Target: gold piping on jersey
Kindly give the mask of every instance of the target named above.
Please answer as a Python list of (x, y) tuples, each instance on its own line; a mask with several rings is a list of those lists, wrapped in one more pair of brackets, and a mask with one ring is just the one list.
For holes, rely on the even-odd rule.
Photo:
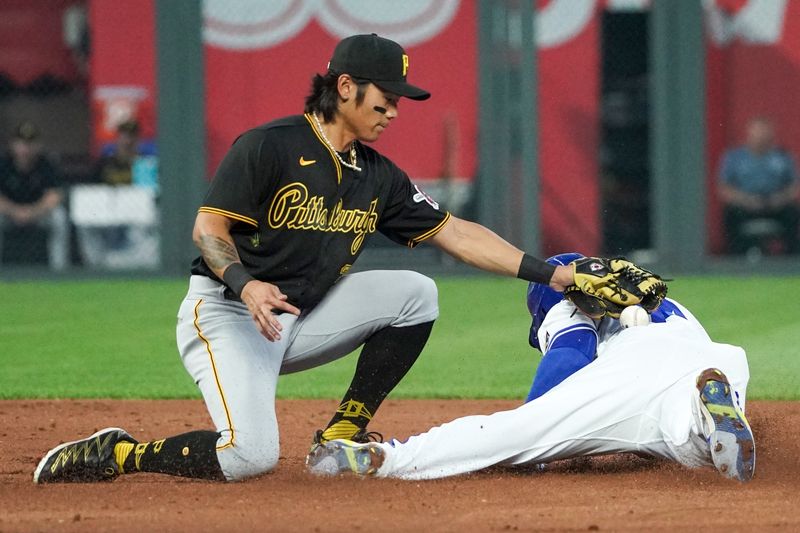
[(205, 206), (203, 206), (198, 209), (198, 212), (203, 212), (220, 215), (224, 216), (231, 219), (246, 223), (255, 227), (258, 228), (258, 222), (254, 219), (238, 214), (228, 211), (216, 208)]
[(234, 446), (235, 437), (235, 433), (224, 392), (218, 376), (214, 355), (211, 348), (210, 343), (207, 338), (203, 335), (199, 325), (199, 308), (203, 301), (201, 298), (194, 307), (194, 314), (195, 318), (193, 323), (199, 337), (204, 343), (211, 362), (212, 369), (219, 393), (221, 398), (227, 421), (228, 428), (230, 429), (230, 438), (228, 442), (220, 446), (215, 447), (217, 451)]
[(320, 142), (326, 149), (330, 154), (336, 168), (337, 172), (337, 184), (341, 184), (342, 172), (341, 166), (336, 155), (333, 151), (323, 139), (318, 131), (310, 114), (305, 113), (304, 116), (308, 122), (313, 132)]
[(416, 245), (429, 238), (433, 236), (441, 230), (450, 219), (451, 215), (449, 212), (447, 212), (445, 218), (436, 226), (425, 233), (409, 240), (408, 245), (411, 248), (415, 247)]
[(330, 209), (326, 208), (324, 196), (310, 196), (306, 186), (299, 182), (292, 182), (279, 189), (275, 194), (269, 208), (267, 220), (269, 226), (274, 229), (282, 228), (311, 231), (354, 233), (355, 237), (351, 245), (351, 254), (355, 255), (363, 243), (366, 235), (376, 231), (378, 220), (377, 208), (378, 198), (373, 199), (370, 203), (368, 210), (354, 209), (345, 209), (341, 199)]

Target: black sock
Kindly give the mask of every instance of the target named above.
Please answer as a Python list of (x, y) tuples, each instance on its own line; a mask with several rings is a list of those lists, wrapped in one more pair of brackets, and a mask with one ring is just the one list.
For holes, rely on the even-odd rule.
[(223, 481), (225, 479), (217, 458), (216, 449), (219, 433), (212, 431), (194, 431), (171, 437), (146, 443), (137, 443), (127, 454), (123, 461), (123, 468), (126, 473), (139, 471), (144, 472), (162, 473), (178, 476)]
[(323, 435), (324, 440), (336, 438), (351, 438), (360, 429), (364, 429), (382, 402), (407, 373), (419, 356), (429, 337), (434, 321), (406, 327), (387, 327), (375, 333), (366, 341), (359, 357), (355, 373), (349, 388)]

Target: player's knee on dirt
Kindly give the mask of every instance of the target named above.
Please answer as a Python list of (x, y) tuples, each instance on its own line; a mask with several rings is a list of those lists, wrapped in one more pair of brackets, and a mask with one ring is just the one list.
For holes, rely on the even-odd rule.
[(256, 433), (243, 433), (237, 432), (232, 444), (218, 450), (217, 454), (220, 465), (227, 481), (240, 481), (252, 477), (270, 472), (276, 467), (279, 457), (278, 435), (260, 435)]
[(432, 279), (419, 273), (411, 271), (397, 271), (393, 280), (391, 290), (396, 291), (398, 297), (402, 299), (403, 303), (399, 310), (398, 317), (391, 325), (397, 327), (409, 326), (431, 321), (437, 319), (439, 314), (438, 301), (438, 288)]

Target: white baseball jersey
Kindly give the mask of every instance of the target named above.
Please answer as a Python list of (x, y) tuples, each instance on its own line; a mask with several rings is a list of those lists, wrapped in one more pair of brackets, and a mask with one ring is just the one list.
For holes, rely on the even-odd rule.
[(653, 316), (653, 323), (623, 330), (616, 319), (606, 319), (596, 322), (574, 311), (574, 305), (563, 301), (552, 308), (539, 330), (539, 340), (546, 356), (549, 349), (560, 342), (567, 342), (572, 331), (597, 334), (597, 359), (573, 374), (543, 395), (513, 410), (486, 415), (462, 417), (401, 442), (396, 440), (381, 444), (386, 458), (376, 475), (409, 479), (429, 479), (465, 473), (498, 464), (542, 463), (581, 456), (622, 452), (638, 452), (677, 461), (688, 466), (713, 465), (704, 430), (696, 379), (707, 368), (718, 368), (726, 374), (740, 406), (743, 410), (749, 373), (745, 353), (740, 347), (713, 342), (698, 321), (679, 303), (669, 300)]

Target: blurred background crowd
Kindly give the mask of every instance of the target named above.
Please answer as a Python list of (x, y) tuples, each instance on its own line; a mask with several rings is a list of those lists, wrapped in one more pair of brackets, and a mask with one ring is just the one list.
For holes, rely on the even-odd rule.
[[(160, 194), (156, 59), (157, 0), (2, 0), (0, 10), (0, 272), (37, 266), (55, 272), (82, 270), (157, 270), (161, 261)], [(185, 177), (205, 181), (239, 132), (283, 115), (300, 112), (312, 74), (323, 71), (333, 44), (347, 34), (374, 31), (401, 42), (410, 53), (410, 81), (432, 90), (433, 99), (417, 109), (402, 107), (400, 119), (378, 146), (451, 211), (468, 218), (479, 217), (480, 188), (492, 151), (478, 149), (482, 125), (479, 109), (495, 95), (482, 92), (478, 61), (485, 43), (478, 35), (487, 2), (517, 8), (521, 0), (408, 0), (402, 9), (390, 1), (204, 0), (202, 29), (205, 67), (206, 175)], [(645, 254), (653, 247), (651, 161), (652, 131), (650, 2), (646, 0), (535, 1), (537, 135), (532, 144), (537, 152), (539, 241), (544, 254), (572, 248), (593, 254)], [(798, 253), (799, 187), (796, 163), (800, 148), (800, 108), (792, 101), (800, 91), (800, 3), (777, 0), (710, 0), (705, 3), (705, 174), (696, 176), (705, 188), (703, 238), (708, 256), (734, 256), (750, 262)], [(513, 189), (507, 213), (513, 213)], [(512, 42), (515, 29), (505, 29)], [(520, 115), (520, 124), (534, 119)], [(510, 142), (520, 142), (513, 130)]]

